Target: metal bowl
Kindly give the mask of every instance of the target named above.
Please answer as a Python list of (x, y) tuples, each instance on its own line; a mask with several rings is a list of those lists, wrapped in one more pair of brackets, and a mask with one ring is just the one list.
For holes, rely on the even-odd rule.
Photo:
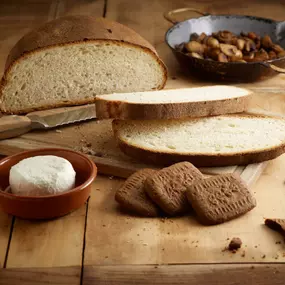
[[(195, 58), (188, 56), (174, 48), (183, 42), (188, 42), (191, 34), (194, 33), (201, 34), (202, 32), (209, 34), (223, 30), (227, 30), (236, 34), (243, 33), (254, 32), (260, 36), (269, 35), (274, 43), (276, 43), (285, 48), (285, 22), (279, 22), (269, 19), (251, 16), (235, 15), (210, 15), (192, 8), (182, 8), (165, 13), (164, 17), (175, 25), (167, 31), (165, 38), (166, 42), (171, 49), (180, 64), (185, 67), (194, 75), (204, 79), (245, 82), (250, 82), (271, 77), (279, 73), (285, 73), (285, 69), (281, 69), (285, 66), (285, 57), (261, 62), (250, 62), (246, 63), (234, 62), (228, 62), (226, 63)], [(185, 11), (193, 11), (202, 15), (202, 17), (189, 19), (182, 22), (178, 22), (173, 19), (173, 15)]]

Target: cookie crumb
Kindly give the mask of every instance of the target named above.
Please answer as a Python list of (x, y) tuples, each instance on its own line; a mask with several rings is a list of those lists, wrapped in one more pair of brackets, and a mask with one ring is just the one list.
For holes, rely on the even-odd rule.
[(147, 246), (149, 244), (147, 243), (143, 243), (144, 246)]
[(230, 242), (228, 248), (230, 251), (234, 251), (235, 249), (235, 251), (239, 249), (241, 247), (242, 243), (241, 239), (237, 237), (234, 237)]

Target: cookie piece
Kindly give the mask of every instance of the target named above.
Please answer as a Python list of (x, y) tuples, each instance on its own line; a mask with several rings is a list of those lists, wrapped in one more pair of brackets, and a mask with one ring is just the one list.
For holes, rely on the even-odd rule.
[(284, 236), (285, 238), (285, 219), (266, 219), (265, 221), (265, 225), (272, 229), (273, 230), (277, 231), (278, 232)]
[(143, 169), (136, 172), (129, 177), (122, 186), (117, 191), (115, 195), (115, 199), (122, 207), (122, 208), (130, 211), (136, 214), (141, 216), (154, 217), (159, 216), (159, 209), (151, 200), (146, 194), (144, 190), (144, 183), (147, 177), (154, 175), (157, 171), (150, 169)]
[(185, 195), (186, 188), (195, 180), (203, 179), (203, 174), (189, 162), (181, 162), (166, 168), (164, 168), (148, 178), (145, 182), (145, 191), (154, 202), (164, 211), (171, 216), (173, 216), (187, 212), (191, 208), (189, 204)]
[(234, 174), (224, 174), (205, 179), (190, 186), (186, 192), (187, 197), (198, 217), (202, 223), (210, 225), (215, 224), (219, 224), (237, 217), (253, 209), (256, 205), (256, 201), (249, 191), (245, 183), (240, 178), (240, 177)]
[(239, 249), (241, 247), (242, 243), (241, 239), (237, 237), (234, 237), (230, 242), (228, 248), (231, 251), (235, 251)]

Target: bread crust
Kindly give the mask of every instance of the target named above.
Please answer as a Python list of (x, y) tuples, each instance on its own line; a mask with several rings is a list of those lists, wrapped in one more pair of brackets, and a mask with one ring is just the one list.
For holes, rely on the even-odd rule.
[[(122, 152), (129, 156), (137, 159), (143, 162), (150, 163), (155, 165), (168, 166), (175, 163), (183, 161), (188, 161), (197, 167), (216, 167), (221, 166), (242, 165), (246, 165), (271, 160), (281, 155), (285, 152), (285, 141), (281, 144), (277, 146), (266, 149), (256, 151), (244, 152), (228, 154), (197, 154), (194, 153), (190, 154), (181, 154), (172, 152), (166, 153), (159, 152), (133, 146), (122, 140), (118, 134), (119, 130), (119, 125), (118, 127), (119, 120), (113, 120), (112, 125), (114, 134), (118, 145)], [(259, 115), (255, 116), (251, 115), (239, 114), (241, 115), (229, 115), (229, 117), (234, 116), (238, 116), (271, 118), (273, 117)], [(274, 118), (277, 119), (283, 120), (278, 118)]]
[(130, 119), (174, 119), (188, 117), (202, 117), (211, 116), (234, 113), (239, 113), (244, 111), (248, 108), (250, 100), (250, 96), (244, 96), (240, 97), (220, 100), (195, 102), (171, 103), (159, 103), (151, 104), (131, 103), (119, 101), (111, 101), (100, 98), (95, 98), (96, 106), (96, 114), (98, 119), (123, 119), (121, 120)]
[[(80, 44), (87, 42), (92, 42), (96, 43), (101, 42), (120, 45), (121, 46), (130, 46), (142, 50), (152, 56), (161, 68), (163, 75), (163, 80), (157, 89), (161, 89), (165, 86), (167, 78), (167, 70), (162, 60), (159, 58), (155, 49), (150, 43), (130, 28), (116, 22), (111, 21), (104, 18), (95, 18), (91, 16), (67, 16), (52, 21), (45, 24), (36, 30), (34, 30), (22, 37), (11, 50), (6, 61), (4, 74), (0, 83), (0, 102), (2, 97), (2, 91), (4, 87), (8, 82), (9, 72), (13, 66), (34, 53), (55, 47), (62, 46)], [(12, 112), (15, 114), (22, 114), (30, 112), (52, 108), (92, 103), (95, 101), (86, 99), (67, 103), (65, 102), (54, 104), (49, 104), (41, 107), (24, 109), (17, 112)], [(2, 112), (11, 114), (11, 111), (5, 109), (2, 103), (0, 107)]]

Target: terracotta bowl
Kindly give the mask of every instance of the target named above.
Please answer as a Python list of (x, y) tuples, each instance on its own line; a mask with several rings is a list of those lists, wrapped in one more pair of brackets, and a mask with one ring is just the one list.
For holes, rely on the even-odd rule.
[[(59, 217), (79, 208), (87, 201), (91, 191), (92, 184), (97, 174), (97, 169), (94, 163), (86, 156), (80, 153), (71, 150), (54, 148), (49, 148), (45, 149), (38, 149), (19, 153), (5, 158), (0, 161), (0, 206), (4, 212), (21, 218), (30, 219), (49, 219)], [(16, 195), (2, 191), (9, 186), (9, 173), (12, 166), (23, 160), (23, 159), (39, 155), (55, 155), (67, 159), (72, 164), (76, 174), (76, 187), (64, 193), (45, 196), (24, 196)]]

